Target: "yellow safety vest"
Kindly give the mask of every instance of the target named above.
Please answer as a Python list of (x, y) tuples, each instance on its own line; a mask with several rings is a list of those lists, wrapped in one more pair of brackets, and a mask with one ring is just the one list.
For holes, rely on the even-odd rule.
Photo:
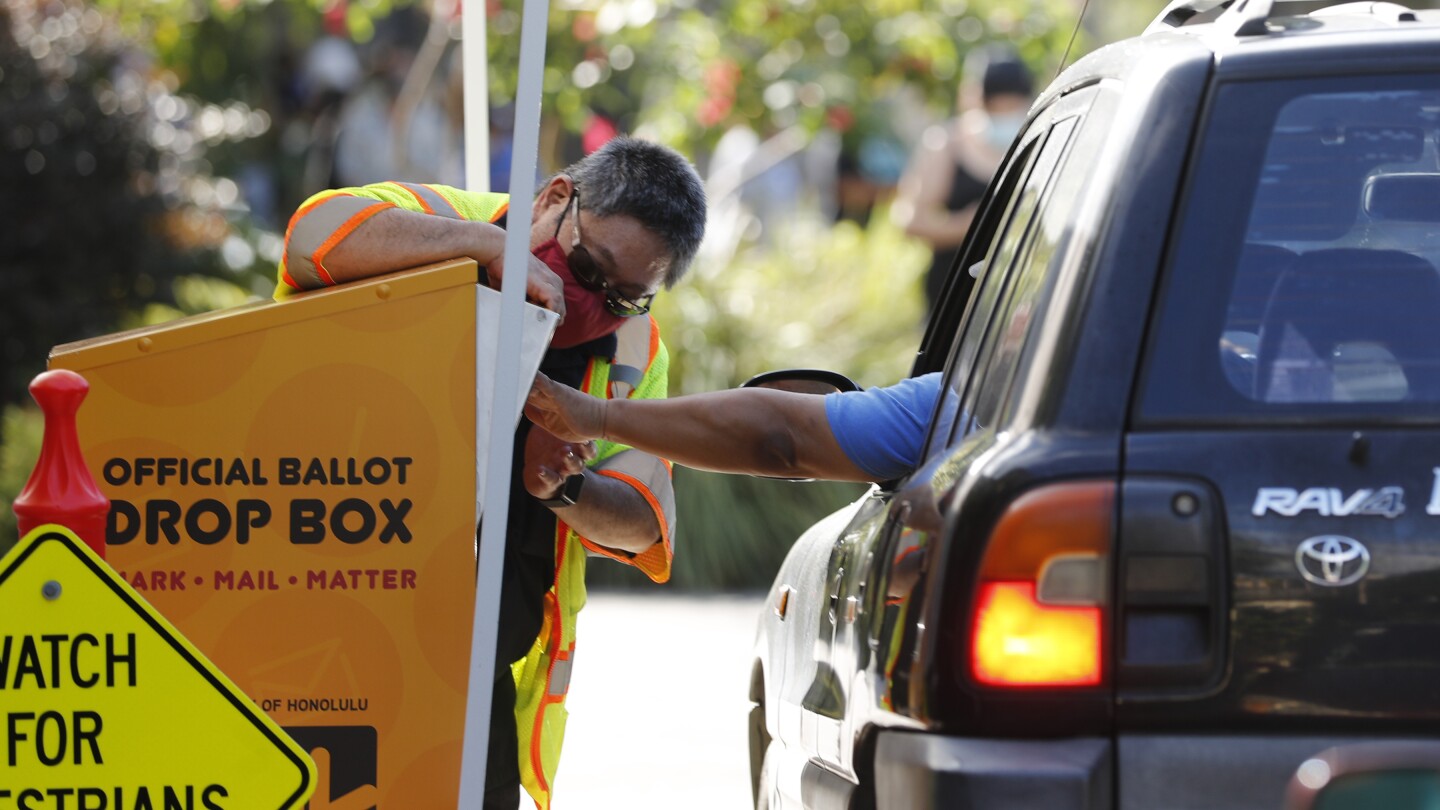
[[(623, 559), (641, 569), (656, 583), (669, 580), (674, 513), (669, 463), (628, 450), (626, 446), (600, 441), (591, 467), (600, 474), (627, 480), (644, 496), (656, 512), (662, 539), (642, 554), (626, 557), (589, 542), (557, 519), (554, 583), (545, 596), (543, 626), (529, 654), (512, 665), (517, 688), (516, 712), (521, 782), (541, 810), (549, 810), (568, 712), (564, 708), (574, 656), (576, 616), (586, 601), (585, 576), (586, 551)], [(580, 390), (601, 398), (661, 398), (666, 395), (668, 356), (650, 317), (628, 319), (618, 332), (619, 344), (614, 365), (601, 357), (592, 360)]]
[[(602, 440), (590, 465), (596, 473), (626, 481), (651, 505), (661, 529), (661, 540), (645, 552), (632, 556), (596, 545), (557, 520), (555, 555), (555, 580), (546, 595), (543, 627), (529, 654), (511, 666), (517, 685), (516, 716), (522, 784), (542, 810), (548, 809), (565, 726), (565, 703), (575, 642), (575, 618), (585, 602), (584, 570), (587, 551), (635, 565), (656, 583), (669, 579), (675, 514), (669, 462)], [(323, 191), (309, 198), (295, 213), (287, 228), (284, 255), (277, 270), (276, 300), (303, 291), (335, 284), (324, 265), (328, 253), (367, 218), (392, 207), (458, 219), (495, 222), (508, 211), (508, 194), (466, 191), (442, 185), (387, 182), (360, 187)], [(591, 395), (608, 398), (665, 398), (667, 390), (668, 355), (651, 316), (628, 318), (618, 331), (615, 360), (592, 358), (581, 388)]]

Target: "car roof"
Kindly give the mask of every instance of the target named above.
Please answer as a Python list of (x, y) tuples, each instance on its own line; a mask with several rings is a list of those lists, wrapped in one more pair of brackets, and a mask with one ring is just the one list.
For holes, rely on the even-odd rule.
[(1037, 101), (1037, 106), (1084, 85), (1106, 78), (1124, 79), (1136, 73), (1150, 77), (1188, 62), (1202, 61), (1214, 64), (1218, 76), (1226, 78), (1304, 76), (1346, 72), (1440, 70), (1440, 9), (1412, 9), (1390, 2), (1352, 2), (1335, 5), (1275, 0), (1175, 0), (1138, 36), (1108, 45), (1084, 57), (1061, 74)]

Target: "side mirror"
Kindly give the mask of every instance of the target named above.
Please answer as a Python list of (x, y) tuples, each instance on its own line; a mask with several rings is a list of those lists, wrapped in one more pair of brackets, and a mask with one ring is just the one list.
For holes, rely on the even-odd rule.
[(788, 369), (768, 372), (757, 375), (744, 382), (740, 387), (745, 388), (765, 388), (800, 393), (821, 395), (862, 390), (861, 386), (842, 374), (822, 369)]
[(1292, 778), (1286, 793), (1286, 810), (1434, 810), (1440, 807), (1440, 742), (1378, 742), (1340, 746), (1326, 750), (1302, 763)]

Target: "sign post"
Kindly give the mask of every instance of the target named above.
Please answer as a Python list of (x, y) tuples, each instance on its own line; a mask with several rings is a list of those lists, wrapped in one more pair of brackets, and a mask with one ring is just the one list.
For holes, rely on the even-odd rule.
[[(479, 807), (483, 800), (489, 728), (494, 677), (499, 607), (510, 484), (510, 472), (515, 424), (494, 418), (488, 425), (477, 425), (477, 438), (489, 434), (488, 472), (483, 481), (486, 512), (482, 525), (472, 629), (459, 807)], [(521, 379), (519, 367), (522, 310), (524, 301), (524, 273), (530, 254), (531, 202), (533, 198), (548, 12), (548, 0), (525, 0), (522, 24), (510, 199), (504, 255), (505, 268), (513, 268), (501, 290), (501, 317), (493, 327), (496, 377), (494, 388), (495, 414), (515, 398)], [(465, 15), (484, 14), (484, 4), (471, 4)], [(467, 46), (483, 52), (483, 44)], [(470, 162), (486, 158), (475, 154)], [(502, 711), (512, 711), (514, 707), (497, 707)]]

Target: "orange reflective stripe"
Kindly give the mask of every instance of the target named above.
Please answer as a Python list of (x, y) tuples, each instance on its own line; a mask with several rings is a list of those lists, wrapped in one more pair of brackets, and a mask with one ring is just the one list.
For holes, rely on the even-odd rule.
[(652, 316), (647, 315), (651, 326), (649, 354), (646, 365), (647, 370), (649, 368), (649, 364), (653, 362), (659, 351), (661, 341), (658, 323)]
[(301, 289), (299, 285), (290, 274), (288, 269), (285, 265), (289, 254), (282, 254), (281, 269), (281, 279), (284, 284), (293, 289), (298, 291)]
[(326, 253), (341, 239), (365, 219), (383, 209), (395, 207), (393, 203), (347, 194), (332, 193), (324, 196), (318, 195), (300, 209), (292, 219), (285, 238), (285, 255), (284, 268), (299, 289), (313, 289), (334, 284), (333, 279), (321, 264)]
[(434, 214), (434, 211), (425, 198), (420, 195), (410, 184), (396, 182), (395, 185), (401, 188), (411, 195), (421, 207), (424, 213), (429, 214)]
[(432, 187), (424, 184), (414, 184), (402, 182), (392, 183), (410, 194), (422, 208), (425, 213), (455, 219), (464, 219), (451, 202)]
[(493, 223), (498, 221), (508, 213), (509, 204), (508, 201), (502, 203), (496, 212), (491, 217), (490, 222)]
[(328, 286), (336, 283), (324, 267), (324, 260), (329, 252), (360, 225), (371, 217), (386, 209), (398, 207), (391, 203), (377, 203), (352, 216), (325, 240), (313, 254), (311, 259), (320, 278)]
[(584, 547), (604, 556), (634, 565), (657, 583), (669, 581), (669, 561), (673, 556), (668, 518), (658, 500), (646, 485), (633, 476), (618, 471), (601, 469), (594, 472), (625, 482), (644, 498), (651, 508), (660, 529), (660, 541), (642, 552), (628, 556), (582, 538)]
[(298, 208), (292, 216), (287, 224), (287, 232), (291, 231), (299, 220), (307, 213), (314, 208), (331, 198), (341, 193), (337, 191), (320, 192), (310, 199), (311, 200)]
[(565, 695), (557, 697), (550, 694), (549, 685), (564, 636), (562, 607), (558, 593), (559, 582), (569, 544), (566, 539), (571, 529), (562, 520), (556, 519), (556, 538), (554, 590), (547, 593), (547, 606), (551, 611), (551, 630), (546, 652), (549, 659), (545, 676), (546, 690), (542, 697), (533, 722), (530, 743), (531, 768), (541, 790), (547, 795), (552, 791), (546, 779), (541, 746), (543, 738), (543, 722), (547, 706), (556, 703), (563, 703)]

